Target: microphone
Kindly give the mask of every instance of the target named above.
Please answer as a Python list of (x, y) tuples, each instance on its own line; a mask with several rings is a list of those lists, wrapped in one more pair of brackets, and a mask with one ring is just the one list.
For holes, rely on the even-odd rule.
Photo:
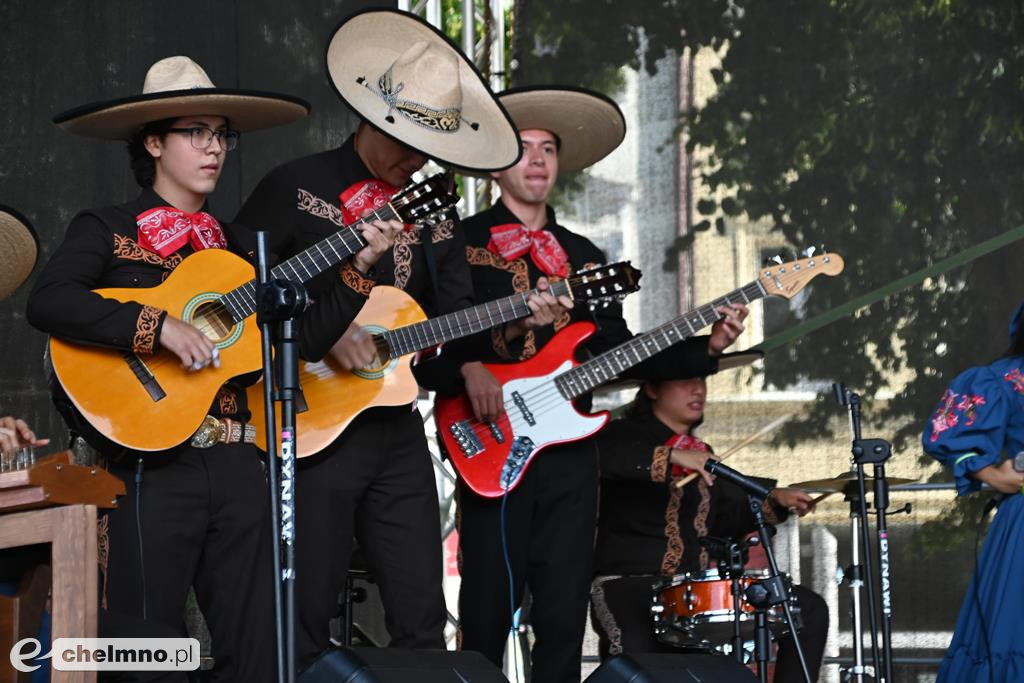
[[(709, 458), (705, 463), (704, 467), (706, 471), (716, 476), (726, 480), (743, 489), (747, 492), (763, 499), (767, 499), (770, 493), (771, 489), (765, 487), (760, 483), (717, 461)], [(1022, 465), (1024, 465), (1024, 458), (1022, 458)]]
[(1019, 472), (1024, 472), (1024, 451), (1019, 451), (1013, 458), (1013, 463), (1012, 467), (1014, 471)]

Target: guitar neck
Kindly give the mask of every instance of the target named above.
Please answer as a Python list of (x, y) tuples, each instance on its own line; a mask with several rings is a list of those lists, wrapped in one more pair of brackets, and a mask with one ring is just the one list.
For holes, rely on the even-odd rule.
[(644, 361), (670, 346), (694, 335), (703, 328), (724, 317), (716, 308), (741, 303), (746, 304), (764, 297), (767, 293), (760, 281), (756, 280), (705, 305), (688, 312), (591, 359), (559, 375), (555, 380), (558, 390), (566, 400), (572, 400), (615, 378), (630, 368)]
[[(474, 334), (504, 323), (529, 316), (532, 312), (527, 303), (529, 297), (539, 291), (534, 289), (427, 320), (383, 332), (379, 336), (386, 341), (393, 357), (397, 357), (429, 348), (450, 341)], [(554, 296), (573, 295), (573, 277), (552, 283), (548, 291)]]
[[(270, 272), (270, 278), (302, 283), (309, 281), (330, 268), (339, 264), (346, 258), (356, 253), (366, 246), (366, 242), (352, 224), (345, 226), (339, 231), (274, 267)], [(258, 283), (253, 279), (225, 294), (221, 299), (236, 323), (255, 313), (257, 307), (256, 294)], [(402, 220), (390, 203), (359, 219), (358, 223), (374, 221)]]

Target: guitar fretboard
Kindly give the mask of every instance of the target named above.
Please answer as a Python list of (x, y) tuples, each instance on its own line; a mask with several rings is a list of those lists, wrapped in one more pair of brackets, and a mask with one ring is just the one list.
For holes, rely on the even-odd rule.
[[(473, 334), (513, 320), (529, 316), (532, 312), (527, 303), (528, 297), (539, 291), (534, 289), (480, 305), (384, 332), (379, 334), (387, 343), (393, 358), (416, 352), (449, 341)], [(578, 279), (569, 278), (551, 283), (549, 290), (553, 296), (570, 295)]]
[(768, 295), (760, 281), (756, 280), (703, 306), (688, 312), (591, 359), (557, 376), (554, 381), (559, 392), (567, 400), (572, 400), (615, 378), (620, 374), (674, 344), (694, 335), (703, 328), (724, 317), (715, 308), (738, 303), (749, 303)]
[[(270, 279), (282, 279), (294, 282), (306, 282), (341, 262), (347, 257), (356, 253), (367, 245), (353, 224), (345, 226), (339, 231), (274, 267), (270, 272)], [(223, 295), (220, 299), (236, 323), (255, 313), (258, 307), (256, 299), (257, 281), (253, 279)], [(402, 220), (390, 203), (359, 219), (358, 223), (375, 221)]]

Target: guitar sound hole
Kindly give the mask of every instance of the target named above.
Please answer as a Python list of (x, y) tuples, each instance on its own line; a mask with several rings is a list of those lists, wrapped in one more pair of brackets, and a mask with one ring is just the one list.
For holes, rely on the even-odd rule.
[(189, 322), (214, 342), (222, 342), (230, 336), (234, 327), (234, 323), (227, 309), (219, 301), (210, 301), (201, 304), (196, 308)]

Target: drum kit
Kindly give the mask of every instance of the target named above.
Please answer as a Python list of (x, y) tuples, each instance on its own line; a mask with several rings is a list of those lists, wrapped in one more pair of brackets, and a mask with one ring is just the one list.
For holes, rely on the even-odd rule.
[[(744, 665), (756, 657), (760, 678), (765, 681), (765, 664), (772, 641), (802, 628), (801, 611), (788, 576), (778, 571), (769, 548), (765, 548), (773, 571), (745, 569), (749, 547), (767, 536), (762, 529), (760, 534), (742, 543), (732, 539), (700, 538), (717, 566), (703, 571), (678, 574), (653, 584), (651, 610), (655, 635), (662, 644), (682, 650), (728, 654)], [(915, 480), (886, 476), (883, 463), (891, 456), (891, 446), (881, 439), (865, 439), (861, 437), (859, 397), (840, 383), (832, 386), (838, 402), (849, 409), (852, 440), (851, 470), (827, 479), (811, 480), (790, 484), (794, 488), (823, 492), (811, 504), (841, 492), (851, 507), (851, 566), (839, 572), (839, 581), (851, 589), (854, 665), (845, 669), (844, 680), (863, 681), (866, 676), (878, 681), (892, 681), (892, 606), (889, 570), (889, 543), (886, 521), (889, 486), (911, 483)], [(866, 498), (869, 492), (874, 494), (873, 506), (876, 519), (877, 565), (873, 563)], [(870, 646), (874, 667), (864, 665), (863, 616), (866, 611), (870, 628)], [(881, 580), (881, 601), (875, 600), (875, 575)], [(874, 476), (865, 475), (864, 464), (874, 464)], [(752, 510), (758, 517), (753, 492), (748, 489)], [(910, 512), (910, 504), (889, 513)], [(867, 589), (867, 605), (863, 605), (861, 591)], [(880, 630), (876, 621), (879, 611), (883, 617)], [(742, 475), (733, 482), (744, 486)]]

